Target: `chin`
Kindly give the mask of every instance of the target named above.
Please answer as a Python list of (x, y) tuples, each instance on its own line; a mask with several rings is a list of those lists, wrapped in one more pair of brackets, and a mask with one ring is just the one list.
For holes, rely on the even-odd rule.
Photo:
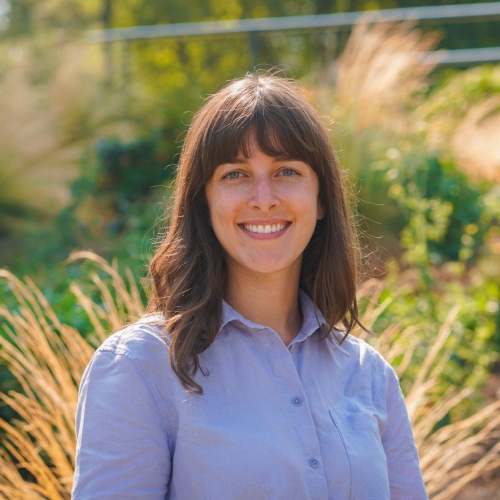
[(262, 261), (254, 261), (246, 263), (242, 262), (241, 265), (248, 271), (259, 274), (270, 274), (282, 272), (287, 269), (291, 271), (293, 267), (293, 262), (285, 262), (279, 258), (275, 260), (267, 258), (268, 259), (262, 259)]

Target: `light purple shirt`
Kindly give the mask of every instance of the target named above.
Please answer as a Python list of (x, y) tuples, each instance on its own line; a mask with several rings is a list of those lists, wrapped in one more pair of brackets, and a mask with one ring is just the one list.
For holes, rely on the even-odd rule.
[(300, 297), (303, 325), (297, 337), (286, 347), (272, 329), (250, 322), (224, 302), (222, 327), (215, 341), (200, 357), (202, 366), (209, 372), (208, 376), (198, 373), (195, 378), (205, 391), (201, 397), (185, 391), (170, 367), (166, 337), (161, 328), (145, 319), (109, 337), (97, 351), (86, 370), (81, 383), (76, 421), (77, 447), (73, 499), (212, 500), (316, 499), (361, 500), (427, 500), (411, 426), (397, 377), (388, 363), (370, 346), (350, 335), (340, 346), (337, 332), (320, 341), (326, 325), (324, 319), (307, 295), (301, 291)]

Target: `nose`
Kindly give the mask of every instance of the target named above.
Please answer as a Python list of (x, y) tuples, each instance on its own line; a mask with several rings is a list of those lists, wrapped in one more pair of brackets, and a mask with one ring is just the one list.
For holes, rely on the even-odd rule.
[(272, 182), (268, 177), (263, 177), (256, 179), (252, 186), (251, 194), (249, 200), (249, 204), (252, 208), (256, 208), (264, 212), (268, 211), (278, 206), (280, 202)]

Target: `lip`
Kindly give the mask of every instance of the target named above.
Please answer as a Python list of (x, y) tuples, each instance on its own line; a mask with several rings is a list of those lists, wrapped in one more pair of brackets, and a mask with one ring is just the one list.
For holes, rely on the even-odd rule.
[[(264, 221), (250, 221), (243, 223), (239, 223), (238, 226), (245, 234), (255, 239), (260, 240), (265, 240), (276, 239), (280, 237), (288, 230), (292, 223), (291, 221), (277, 220), (276, 221), (270, 220)], [(282, 230), (271, 233), (258, 233), (252, 232), (248, 230), (244, 227), (245, 223), (247, 225), (262, 225), (285, 224), (285, 226)]]

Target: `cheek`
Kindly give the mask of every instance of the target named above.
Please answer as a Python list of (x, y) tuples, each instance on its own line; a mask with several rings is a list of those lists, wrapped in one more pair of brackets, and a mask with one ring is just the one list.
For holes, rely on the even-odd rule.
[(219, 242), (224, 245), (230, 238), (234, 236), (234, 226), (237, 213), (237, 207), (228, 196), (214, 196), (209, 206), (210, 219), (212, 228)]
[(208, 206), (209, 216), (210, 221), (211, 225), (214, 230), (220, 225), (221, 220), (224, 220), (226, 214), (224, 208), (227, 204), (227, 200), (226, 200), (223, 192), (212, 185), (208, 184), (206, 187), (206, 197)]
[(311, 219), (317, 220), (317, 219), (322, 217), (322, 209), (316, 189), (305, 189), (297, 195), (294, 203), (296, 213), (301, 214), (305, 223)]

